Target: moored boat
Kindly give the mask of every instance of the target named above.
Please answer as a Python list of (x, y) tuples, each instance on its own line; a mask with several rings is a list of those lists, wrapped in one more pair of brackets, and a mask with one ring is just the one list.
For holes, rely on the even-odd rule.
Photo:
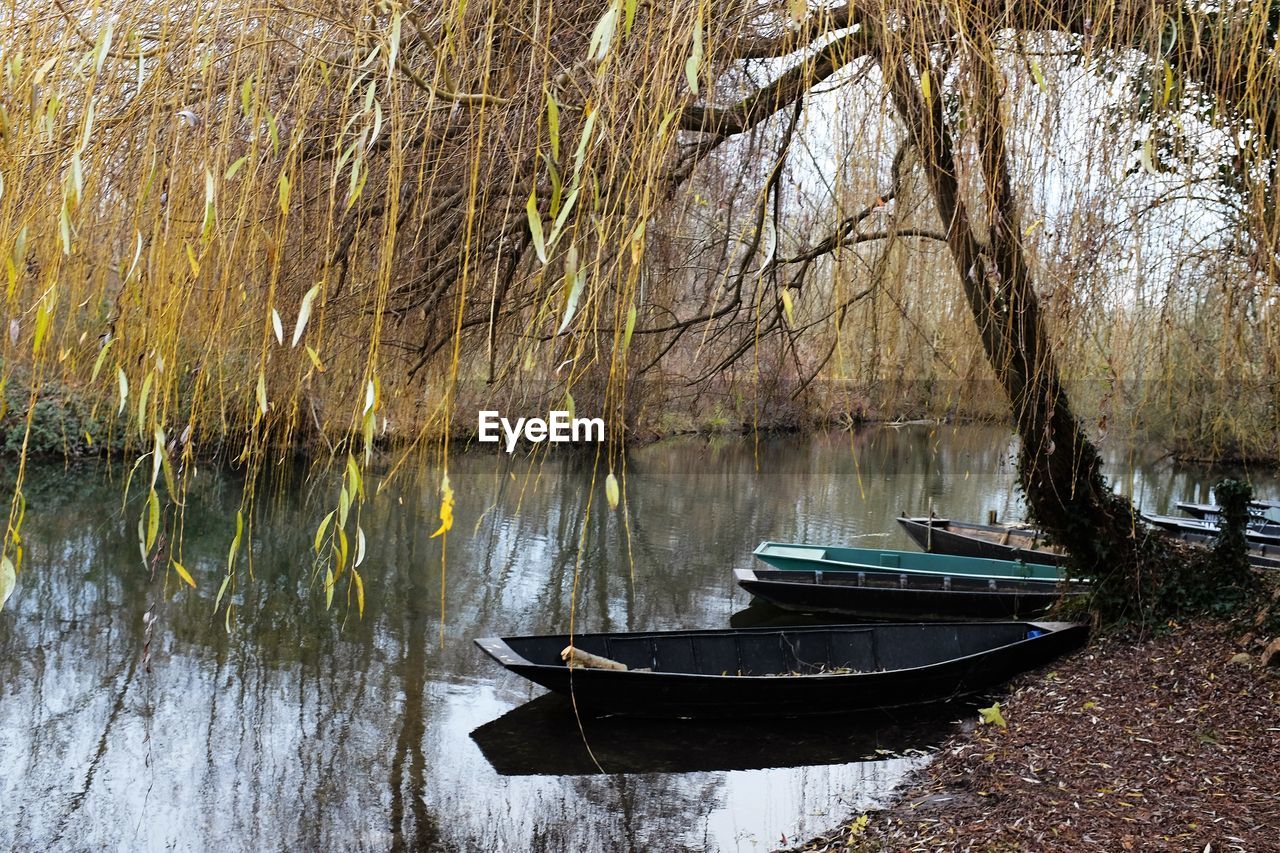
[[(1085, 643), (1086, 625), (1056, 622), (965, 622), (949, 623), (856, 624), (820, 627), (744, 630), (732, 629), (533, 636), (477, 639), (475, 644), (509, 670), (556, 692), (572, 696), (577, 706), (596, 712), (641, 716), (698, 717), (709, 716), (768, 717), (842, 713), (935, 703), (993, 688), (1016, 674), (1041, 665)], [(597, 666), (569, 665), (568, 661), (595, 660)]]
[(1047, 543), (1043, 532), (1029, 526), (991, 525), (954, 521), (949, 519), (921, 517), (897, 517), (897, 521), (912, 540), (925, 552), (992, 559), (1021, 560), (1049, 565), (1064, 565), (1067, 558), (1062, 552)]
[[(1018, 559), (1047, 564), (1065, 565), (1067, 557), (1045, 543), (1043, 534), (1031, 527), (988, 525), (937, 518), (899, 517), (898, 521), (912, 539), (926, 552), (1003, 559)], [(1280, 569), (1280, 546), (1262, 541), (1249, 541), (1248, 560), (1255, 568)], [(1198, 530), (1182, 530), (1168, 529), (1167, 532), (1193, 544), (1204, 546), (1211, 545), (1216, 535), (1216, 527), (1211, 531)], [(1038, 547), (1028, 547), (1039, 542)]]
[[(1249, 503), (1249, 517), (1257, 523), (1266, 524), (1275, 524), (1280, 523), (1280, 502), (1263, 500), (1254, 500)], [(1178, 501), (1175, 506), (1194, 518), (1218, 523), (1221, 517), (1221, 506), (1214, 504)]]
[(806, 613), (838, 614), (860, 619), (947, 621), (961, 619), (1009, 620), (1033, 618), (1044, 614), (1064, 596), (1082, 600), (1089, 592), (1087, 585), (1037, 580), (1002, 580), (946, 575), (868, 573), (864, 572), (736, 569), (734, 574), (739, 585), (754, 595), (784, 609)]
[(876, 572), (893, 574), (912, 573), (1003, 579), (1035, 579), (1057, 581), (1063, 576), (1059, 566), (1022, 561), (903, 551), (770, 542), (760, 543), (753, 553), (761, 561), (778, 570)]
[[(1142, 519), (1157, 527), (1179, 533), (1190, 533), (1212, 537), (1219, 533), (1219, 525), (1211, 521), (1171, 516), (1142, 513)], [(1252, 545), (1280, 546), (1280, 524), (1250, 522), (1245, 531), (1246, 540)]]

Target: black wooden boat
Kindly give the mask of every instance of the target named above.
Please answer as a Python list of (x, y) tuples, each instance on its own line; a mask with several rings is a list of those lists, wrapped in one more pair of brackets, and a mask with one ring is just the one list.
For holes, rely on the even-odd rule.
[(710, 772), (840, 764), (879, 761), (913, 751), (930, 751), (952, 731), (956, 720), (976, 717), (974, 701), (933, 705), (904, 714), (900, 711), (867, 711), (859, 714), (856, 726), (842, 716), (812, 717), (802, 726), (779, 726), (771, 719), (740, 720), (729, 726), (716, 719), (680, 720), (576, 714), (568, 698), (548, 692), (471, 731), (470, 737), (497, 773), (504, 776), (576, 775)]
[[(1016, 674), (1043, 664), (1084, 643), (1088, 627), (1079, 624), (1046, 622), (970, 622), (954, 623), (857, 624), (825, 627), (743, 630), (732, 629), (535, 636), (478, 639), (475, 644), (509, 670), (560, 694), (571, 694), (578, 706), (597, 713), (675, 717), (768, 717), (839, 713), (940, 702), (994, 687)], [(625, 665), (625, 670), (567, 666), (560, 655), (570, 644), (577, 650)]]
[[(1280, 524), (1280, 502), (1263, 500), (1256, 500), (1249, 503), (1248, 510), (1250, 521), (1255, 524)], [(1222, 514), (1221, 507), (1215, 504), (1179, 501), (1175, 505), (1184, 512), (1196, 519), (1212, 522), (1216, 524), (1220, 523)]]
[[(1066, 557), (1051, 546), (1044, 544), (1044, 535), (1033, 527), (988, 525), (938, 518), (900, 517), (896, 520), (919, 547), (928, 552), (1000, 559), (1015, 559), (1044, 564), (1065, 565)], [(1277, 544), (1249, 539), (1249, 562), (1256, 568), (1280, 569), (1280, 548)], [(1216, 536), (1217, 526), (1200, 523), (1193, 528), (1181, 529), (1164, 528), (1167, 532), (1196, 545), (1211, 545)], [(1190, 519), (1174, 519), (1193, 523)]]
[(1045, 581), (981, 579), (963, 576), (910, 574), (891, 575), (861, 572), (820, 571), (792, 571), (737, 569), (735, 575), (738, 584), (752, 594), (782, 608), (807, 613), (834, 613), (861, 619), (944, 621), (963, 619), (1010, 620), (1033, 618), (1044, 614), (1064, 595), (1080, 599), (1088, 594), (1088, 586)]
[[(1143, 513), (1141, 517), (1149, 523), (1160, 528), (1180, 533), (1191, 533), (1211, 537), (1216, 536), (1219, 531), (1219, 525), (1210, 521), (1172, 516)], [(1246, 540), (1253, 546), (1264, 545), (1274, 547), (1280, 546), (1280, 524), (1270, 523), (1260, 523), (1251, 521), (1245, 531)]]
[(897, 521), (913, 541), (926, 552), (993, 559), (1022, 560), (1026, 562), (1061, 566), (1066, 564), (1066, 556), (1046, 543), (1044, 535), (1034, 528), (1025, 526), (1002, 526), (953, 521), (949, 519), (920, 517), (898, 517)]

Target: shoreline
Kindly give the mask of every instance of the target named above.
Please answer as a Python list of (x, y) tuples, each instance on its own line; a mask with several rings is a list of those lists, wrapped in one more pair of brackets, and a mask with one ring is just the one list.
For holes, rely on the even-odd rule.
[(1047, 668), (1015, 678), (999, 703), (1008, 728), (991, 725), (963, 726), (942, 744), (933, 761), (907, 779), (888, 807), (846, 819), (839, 827), (798, 847), (794, 851), (962, 850), (1203, 850), (1280, 851), (1280, 659), (1263, 667), (1260, 645), (1246, 634), (1250, 646), (1241, 649), (1242, 631), (1226, 624), (1199, 622), (1168, 625), (1160, 634), (1137, 642), (1107, 635)]

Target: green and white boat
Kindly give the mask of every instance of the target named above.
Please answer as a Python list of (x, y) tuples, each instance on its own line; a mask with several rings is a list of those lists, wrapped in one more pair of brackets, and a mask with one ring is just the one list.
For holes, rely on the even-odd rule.
[(1057, 583), (1065, 579), (1063, 569), (1058, 566), (1014, 560), (1006, 560), (890, 550), (824, 546), (766, 541), (761, 543), (752, 554), (761, 561), (778, 570), (817, 572), (831, 571), (907, 575), (951, 576), (993, 580), (1029, 580)]

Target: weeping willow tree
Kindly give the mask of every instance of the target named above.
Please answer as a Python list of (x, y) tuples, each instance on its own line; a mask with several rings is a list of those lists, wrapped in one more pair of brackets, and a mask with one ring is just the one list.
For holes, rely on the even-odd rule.
[[(181, 558), (181, 495), (203, 448), (257, 470), (294, 446), (337, 460), (341, 491), (315, 534), (328, 596), (342, 583), (362, 599), (360, 507), (376, 449), (392, 470), (427, 449), (447, 467), (449, 437), (479, 406), (589, 408), (610, 423), (603, 463), (612, 503), (625, 435), (674, 397), (730, 387), (755, 401), (752, 416), (810, 405), (849, 415), (861, 403), (815, 396), (841, 382), (913, 375), (996, 388), (1022, 439), (1020, 474), (1032, 514), (1091, 571), (1114, 565), (1132, 596), (1147, 584), (1131, 507), (1110, 493), (1070, 384), (1102, 377), (1100, 429), (1134, 373), (1156, 374), (1163, 392), (1139, 388), (1134, 413), (1155, 402), (1185, 413), (1181, 388), (1237, 378), (1263, 397), (1249, 428), (1278, 436), (1274, 286), (1278, 270), (1276, 52), (1280, 7), (1273, 3), (989, 2), (807, 4), (767, 2), (367, 3), (10, 2), (0, 99), (0, 246), (7, 274), (4, 376), (23, 465), (38, 435), (41, 400), (75, 401), (79, 414), (58, 435), (64, 448), (103, 447), (129, 461), (147, 497), (137, 529), (143, 558), (190, 580)], [(1219, 392), (1194, 434), (1227, 435), (1239, 395)], [(4, 543), (5, 572), (21, 566), (21, 472)], [(239, 581), (240, 517), (218, 600)], [(452, 484), (441, 482), (441, 535), (452, 525)]]

